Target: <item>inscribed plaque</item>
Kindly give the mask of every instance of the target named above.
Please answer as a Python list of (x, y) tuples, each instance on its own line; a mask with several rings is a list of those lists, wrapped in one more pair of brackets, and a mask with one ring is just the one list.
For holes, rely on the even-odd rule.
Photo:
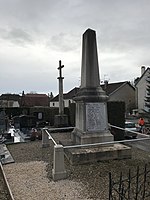
[(106, 130), (107, 115), (106, 114), (106, 104), (104, 103), (87, 103), (86, 106), (86, 127), (87, 131), (101, 131)]

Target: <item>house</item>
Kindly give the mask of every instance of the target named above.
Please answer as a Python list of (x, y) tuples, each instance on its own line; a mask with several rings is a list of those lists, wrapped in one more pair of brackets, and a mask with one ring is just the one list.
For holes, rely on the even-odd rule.
[(126, 81), (122, 82), (110, 83), (109, 84), (106, 80), (104, 85), (101, 85), (102, 89), (105, 91), (109, 98), (108, 102), (109, 101), (124, 101), (125, 103), (125, 107), (126, 113), (131, 113), (132, 109), (135, 108), (135, 90), (134, 86), (132, 86), (130, 82)]
[(145, 102), (146, 92), (147, 81), (146, 80), (150, 72), (150, 68), (148, 66), (146, 70), (145, 66), (142, 66), (141, 69), (141, 76), (136, 79), (135, 82), (136, 99), (136, 106), (138, 110), (138, 113), (143, 113), (144, 111), (145, 110), (146, 110)]
[[(109, 97), (109, 101), (124, 101), (126, 105), (126, 112), (131, 112), (132, 109), (135, 108), (135, 88), (127, 81), (115, 83), (109, 83), (106, 81), (105, 80), (105, 84), (101, 86), (104, 91), (106, 91), (106, 93)], [(67, 93), (63, 95), (64, 99), (64, 107), (68, 107), (70, 103), (74, 103), (73, 98), (76, 94), (78, 92), (79, 88), (76, 87)], [(59, 94), (50, 101), (50, 107), (59, 107)]]
[(39, 106), (48, 107), (49, 105), (49, 97), (45, 94), (35, 94), (37, 93), (33, 94), (34, 93), (24, 94), (24, 93), (22, 94), (21, 105), (23, 107), (30, 107)]
[[(64, 103), (64, 107), (69, 107), (70, 102), (71, 103), (74, 103), (73, 98), (75, 96), (79, 89), (80, 88), (76, 87), (74, 88), (67, 93), (63, 94)], [(59, 107), (59, 95), (56, 96), (50, 100), (50, 107)]]
[(2, 94), (0, 97), (0, 107), (20, 107), (21, 101), (21, 96), (17, 94)]

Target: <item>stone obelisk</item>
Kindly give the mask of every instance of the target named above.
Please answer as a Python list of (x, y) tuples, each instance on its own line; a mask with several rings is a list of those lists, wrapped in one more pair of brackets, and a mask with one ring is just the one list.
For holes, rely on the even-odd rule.
[(87, 29), (83, 35), (82, 48), (82, 56), (81, 79), (81, 85), (79, 91), (74, 99), (76, 103), (76, 124), (74, 129), (72, 133), (72, 140), (77, 144), (85, 144), (101, 142), (112, 141), (114, 140), (113, 136), (108, 129), (107, 105), (108, 97), (102, 89), (100, 85), (99, 68), (98, 62), (97, 47), (96, 38), (96, 34), (95, 30)]

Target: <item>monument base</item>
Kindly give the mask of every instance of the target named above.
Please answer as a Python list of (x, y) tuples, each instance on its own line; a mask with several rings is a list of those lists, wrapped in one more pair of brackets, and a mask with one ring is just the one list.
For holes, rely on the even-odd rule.
[(68, 116), (64, 114), (62, 115), (55, 115), (54, 120), (54, 127), (58, 127), (56, 128), (63, 127), (67, 127), (68, 125)]
[(70, 164), (74, 165), (85, 164), (100, 161), (112, 160), (119, 159), (117, 160), (124, 159), (131, 159), (131, 147), (126, 146), (121, 144), (116, 144), (109, 146), (105, 146), (97, 147), (77, 148), (65, 149), (65, 154), (70, 163)]
[(101, 132), (97, 132), (93, 133), (95, 132), (89, 133), (91, 132), (85, 133), (80, 130), (76, 128), (75, 127), (71, 134), (71, 138), (74, 144), (89, 144), (98, 143), (107, 142), (114, 141), (114, 137), (110, 132), (109, 130)]

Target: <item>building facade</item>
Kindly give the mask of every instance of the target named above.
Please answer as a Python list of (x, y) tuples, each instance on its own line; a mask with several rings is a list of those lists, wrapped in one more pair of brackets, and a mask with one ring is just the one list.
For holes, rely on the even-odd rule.
[(126, 81), (122, 82), (120, 82), (107, 84), (107, 83), (103, 85), (102, 86), (103, 90), (105, 90), (107, 95), (108, 95), (109, 99), (108, 101), (121, 101), (125, 102), (125, 109), (126, 113), (131, 113), (134, 108), (136, 107), (135, 100), (135, 90), (134, 86), (131, 85), (130, 82)]
[(136, 79), (135, 83), (136, 95), (136, 104), (138, 111), (138, 113), (143, 113), (144, 111), (145, 110), (146, 110), (145, 102), (145, 98), (147, 94), (146, 93), (147, 82), (146, 80), (150, 72), (150, 68), (148, 67), (146, 70), (145, 66), (142, 66), (141, 69), (141, 75), (140, 77)]

